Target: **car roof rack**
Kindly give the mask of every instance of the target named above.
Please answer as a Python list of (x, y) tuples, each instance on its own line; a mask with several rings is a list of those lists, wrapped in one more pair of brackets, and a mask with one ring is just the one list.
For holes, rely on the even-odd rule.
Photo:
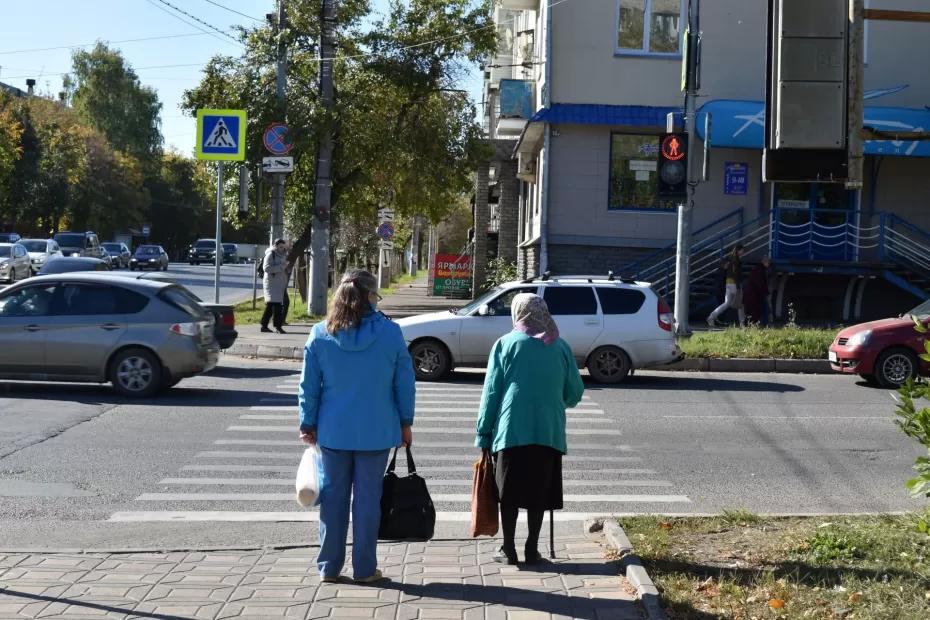
[(576, 274), (552, 275), (550, 271), (546, 271), (542, 276), (536, 276), (527, 278), (520, 281), (523, 284), (529, 284), (539, 281), (550, 281), (554, 282), (571, 280), (574, 281), (586, 281), (592, 284), (594, 280), (619, 281), (626, 284), (636, 284), (640, 282), (632, 276), (617, 275), (612, 271), (608, 271), (606, 275), (602, 274)]

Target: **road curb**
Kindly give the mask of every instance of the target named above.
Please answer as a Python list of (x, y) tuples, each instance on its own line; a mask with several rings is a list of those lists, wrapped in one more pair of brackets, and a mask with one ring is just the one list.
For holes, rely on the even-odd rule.
[(649, 368), (649, 370), (668, 371), (732, 372), (749, 373), (769, 373), (818, 374), (834, 374), (829, 361), (816, 359), (740, 358), (687, 358), (676, 363)]
[(633, 547), (621, 526), (612, 518), (607, 518), (603, 523), (603, 531), (608, 544), (618, 555), (625, 570), (625, 576), (636, 588), (648, 620), (668, 620), (661, 606), (659, 592), (641, 562), (640, 558), (633, 553)]

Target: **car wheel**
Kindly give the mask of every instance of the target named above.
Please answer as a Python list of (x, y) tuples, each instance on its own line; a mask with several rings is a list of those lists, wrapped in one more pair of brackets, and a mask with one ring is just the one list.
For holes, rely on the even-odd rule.
[(592, 378), (599, 383), (613, 384), (622, 382), (627, 376), (631, 369), (631, 363), (626, 353), (620, 348), (612, 346), (606, 346), (597, 349), (589, 356), (586, 366)]
[(448, 351), (444, 345), (435, 340), (424, 340), (414, 344), (410, 349), (416, 378), (423, 381), (434, 381), (442, 378), (451, 370), (451, 360)]
[(110, 362), (110, 380), (115, 390), (124, 396), (135, 397), (149, 397), (159, 390), (162, 385), (162, 372), (160, 363), (154, 354), (144, 349), (138, 348), (130, 348), (118, 352)]
[(880, 385), (886, 388), (897, 388), (904, 384), (908, 378), (915, 378), (918, 373), (918, 360), (914, 352), (907, 348), (897, 347), (882, 352), (878, 357), (875, 364), (875, 376)]

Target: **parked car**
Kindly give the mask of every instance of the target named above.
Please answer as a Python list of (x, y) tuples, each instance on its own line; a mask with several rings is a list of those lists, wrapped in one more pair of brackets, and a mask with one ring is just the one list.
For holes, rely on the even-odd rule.
[(33, 273), (31, 261), (28, 253), (25, 247), (18, 243), (0, 243), (0, 280), (8, 282), (14, 282), (30, 277)]
[[(208, 303), (200, 299), (195, 293), (184, 287), (187, 292), (206, 310), (212, 314), (214, 319), (214, 335), (221, 349), (229, 349), (236, 341), (238, 334), (236, 328), (234, 307), (232, 305)], [(124, 272), (111, 272), (112, 276), (149, 280), (182, 285), (178, 284), (172, 276), (163, 273), (155, 272), (130, 273)]]
[(831, 366), (835, 371), (847, 374), (857, 374), (869, 383), (888, 388), (898, 388), (909, 378), (930, 375), (930, 363), (921, 360), (919, 356), (927, 353), (924, 347), (925, 335), (915, 331), (915, 319), (920, 321), (926, 326), (930, 325), (930, 299), (901, 316), (859, 324), (841, 330), (830, 347), (828, 353)]
[(138, 247), (130, 260), (130, 271), (137, 270), (154, 269), (160, 271), (167, 271), (169, 263), (168, 255), (162, 247), (157, 245), (143, 245)]
[(39, 271), (39, 275), (46, 275), (78, 272), (95, 271), (110, 271), (109, 263), (99, 258), (81, 257), (62, 257), (51, 258)]
[(48, 239), (22, 239), (19, 243), (25, 247), (30, 258), (33, 274), (38, 273), (48, 260), (62, 256), (59, 246), (54, 240)]
[(239, 264), (238, 245), (230, 243), (222, 243), (223, 251), (223, 262), (226, 263)]
[(216, 239), (200, 239), (189, 248), (189, 265), (198, 265), (202, 262), (214, 263), (216, 259)]
[(0, 235), (0, 243), (14, 243), (20, 240), (21, 236), (14, 232), (2, 232)]
[(422, 315), (398, 320), (413, 359), (417, 378), (421, 380), (439, 380), (456, 366), (485, 366), (491, 349), (496, 340), (512, 329), (511, 302), (518, 293), (534, 293), (544, 297), (563, 337), (570, 346), (579, 365), (587, 367), (593, 379), (602, 383), (617, 383), (623, 381), (631, 370), (674, 362), (683, 357), (674, 335), (672, 313), (666, 302), (651, 289), (649, 283), (613, 279), (613, 276), (562, 276), (507, 283), (488, 292), (461, 309)]
[(103, 242), (102, 246), (111, 256), (116, 258), (114, 266), (116, 268), (128, 268), (129, 266), (132, 253), (124, 242)]
[(218, 364), (219, 348), (213, 336), (213, 319), (184, 288), (169, 283), (115, 278), (90, 274), (38, 276), (0, 292), (0, 379), (111, 383), (120, 394), (133, 397), (145, 397), (175, 385), (181, 380), (210, 370)]
[(54, 239), (58, 244), (64, 256), (71, 257), (80, 257), (103, 258), (102, 249), (96, 234), (88, 231), (83, 233), (75, 232), (60, 232), (55, 235)]

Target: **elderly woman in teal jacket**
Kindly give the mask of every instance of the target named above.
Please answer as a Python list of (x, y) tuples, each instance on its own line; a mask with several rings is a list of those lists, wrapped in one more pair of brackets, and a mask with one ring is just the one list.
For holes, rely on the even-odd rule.
[(333, 303), (326, 321), (314, 326), (305, 347), (303, 371), (299, 388), (300, 436), (305, 443), (319, 444), (322, 454), (322, 486), (320, 496), (320, 547), (318, 566), (323, 582), (337, 582), (345, 561), (350, 502), (353, 528), (353, 577), (356, 582), (368, 583), (381, 579), (376, 553), (383, 479), (390, 448), (412, 442), (411, 426), (414, 418), (415, 382), (412, 362), (399, 326), (377, 311), (377, 281), (370, 272), (354, 269), (344, 276), (334, 295)]
[(584, 388), (575, 360), (568, 344), (562, 339), (543, 299), (534, 294), (520, 294), (514, 297), (511, 307), (514, 329), (496, 342), (490, 354), (478, 421), (476, 446), (494, 453), (496, 483), (498, 488), (504, 543), (494, 559), (500, 563), (517, 564), (515, 532), (519, 508), (527, 510), (529, 531), (525, 546), (526, 563), (538, 563), (542, 557), (538, 550), (538, 539), (545, 511), (563, 508), (561, 459), (566, 452), (566, 410), (580, 402)]

